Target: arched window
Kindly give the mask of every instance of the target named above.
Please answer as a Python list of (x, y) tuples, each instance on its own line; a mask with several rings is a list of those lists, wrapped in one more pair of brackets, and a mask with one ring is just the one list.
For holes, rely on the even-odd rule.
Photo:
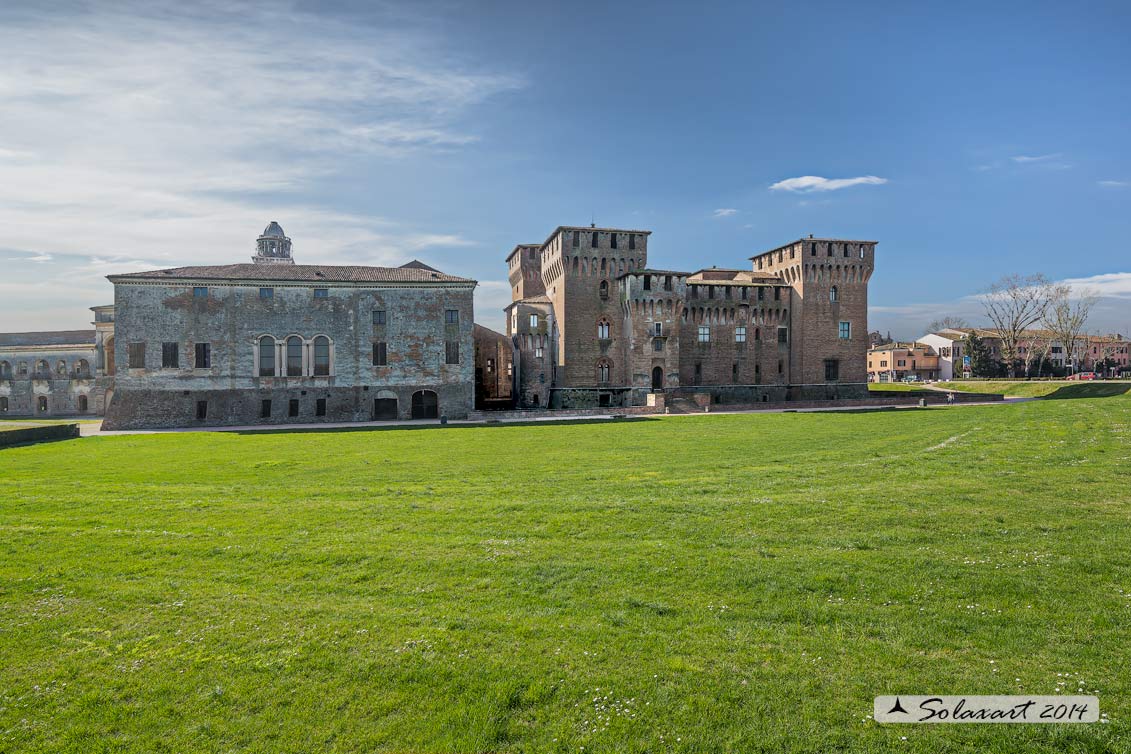
[(276, 375), (276, 343), (274, 338), (270, 336), (263, 336), (259, 341), (258, 345), (259, 351), (259, 377), (272, 377)]
[(603, 300), (607, 300), (609, 293), (609, 285), (607, 280), (601, 280), (599, 287), (599, 297)]
[(328, 376), (330, 373), (330, 340), (325, 336), (319, 336), (314, 339), (314, 376)]
[(27, 376), (28, 372), (28, 364), (25, 360), (18, 363), (18, 376)]
[(36, 364), (36, 377), (40, 378), (49, 377), (50, 375), (50, 368), (48, 362), (45, 360), (39, 360)]
[(0, 361), (0, 379), (10, 379), (12, 375), (11, 370), (11, 364), (7, 361)]
[(295, 376), (302, 376), (302, 339), (297, 336), (292, 336), (286, 340), (286, 374), (288, 377)]
[(79, 377), (89, 377), (90, 369), (88, 360), (81, 359), (76, 362), (75, 368), (76, 372)]
[(87, 412), (88, 408), (88, 399), (86, 395), (79, 395), (77, 402), (78, 412)]
[(56, 371), (57, 375), (61, 377), (66, 375), (67, 371), (66, 362), (63, 360), (58, 360), (56, 367)]
[(838, 302), (838, 290), (837, 286), (832, 286), (830, 289), (830, 301), (834, 303)]
[(610, 381), (611, 363), (606, 359), (602, 359), (597, 362), (596, 369), (596, 375), (598, 383), (607, 383)]
[(610, 338), (610, 324), (607, 319), (602, 318), (597, 324), (597, 339), (606, 340)]

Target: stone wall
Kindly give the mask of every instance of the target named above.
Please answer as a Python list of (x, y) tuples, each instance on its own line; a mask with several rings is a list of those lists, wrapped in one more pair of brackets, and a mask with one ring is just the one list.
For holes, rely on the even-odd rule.
[(80, 434), (78, 424), (57, 424), (0, 431), (0, 448), (42, 442), (78, 438)]
[[(259, 419), (260, 400), (301, 400), (300, 421), (350, 421), (371, 419), (371, 404), (362, 393), (389, 390), (399, 397), (401, 418), (407, 418), (412, 392), (429, 389), (440, 395), (440, 409), (453, 418), (465, 416), (473, 407), (474, 362), (472, 285), (432, 285), (271, 283), (272, 297), (261, 297), (260, 285), (212, 283), (204, 296), (194, 296), (192, 284), (120, 284), (115, 285), (114, 394), (107, 411), (107, 429), (216, 424), (274, 423), (274, 418)], [(302, 368), (299, 376), (286, 375), (286, 340), (294, 335), (302, 341)], [(314, 343), (320, 336), (329, 339), (329, 375), (313, 374)], [(274, 374), (260, 377), (262, 336), (275, 338)], [(145, 343), (144, 368), (130, 368), (130, 343)], [(163, 368), (163, 343), (176, 344), (178, 366)], [(209, 366), (196, 368), (195, 355), (197, 343), (209, 344)], [(459, 364), (445, 364), (447, 341), (459, 343)], [(387, 365), (373, 365), (374, 343), (386, 343)], [(313, 417), (315, 392), (327, 399), (327, 417)], [(196, 403), (201, 400), (210, 402), (206, 421), (196, 420)], [(458, 311), (458, 323), (445, 323), (445, 310)], [(375, 324), (373, 311), (385, 311), (385, 324)], [(314, 298), (315, 287), (327, 289), (325, 298)]]

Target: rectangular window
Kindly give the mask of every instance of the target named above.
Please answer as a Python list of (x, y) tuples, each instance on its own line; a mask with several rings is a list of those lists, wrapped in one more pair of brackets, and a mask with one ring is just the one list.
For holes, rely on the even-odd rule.
[(702, 366), (701, 362), (696, 362), (694, 366), (694, 384), (699, 384), (702, 379)]
[(698, 327), (698, 342), (703, 343), (710, 343), (710, 327), (704, 325)]
[(259, 343), (259, 377), (273, 377), (275, 374), (275, 359), (276, 349), (274, 339), (268, 336), (264, 336)]
[(445, 356), (446, 364), (452, 365), (453, 364), (460, 364), (459, 341), (445, 341)]
[(145, 369), (145, 342), (140, 343), (129, 343), (127, 347), (128, 353), (128, 366), (132, 369)]
[(195, 343), (195, 355), (194, 368), (199, 369), (207, 369), (211, 368), (210, 349), (210, 343)]
[(534, 356), (538, 359), (542, 359), (544, 355), (544, 352), (543, 348), (539, 346), (534, 349)]
[(179, 368), (179, 344), (175, 342), (166, 342), (162, 344), (162, 369)]
[(629, 250), (636, 250), (636, 234), (629, 234)]
[(777, 364), (777, 368), (778, 374), (783, 374), (784, 369), (784, 365), (782, 360), (779, 359)]
[(533, 329), (537, 329), (539, 324), (539, 315), (535, 314), (530, 314), (530, 327)]
[(906, 365), (906, 360), (898, 360), (897, 362), (897, 366), (900, 367), (905, 367)]
[(664, 347), (664, 343), (662, 339), (658, 338), (653, 339), (653, 348), (654, 352), (662, 352)]
[(732, 382), (737, 384), (739, 381), (739, 364), (735, 362), (732, 366)]
[(324, 288), (315, 288), (313, 291), (313, 296), (315, 299), (326, 298), (328, 297), (328, 289)]
[(737, 326), (735, 329), (735, 343), (746, 343), (746, 326)]
[(207, 401), (197, 401), (196, 406), (196, 419), (201, 422), (207, 418), (207, 413), (208, 405)]
[(387, 316), (385, 310), (372, 310), (372, 325), (383, 326), (387, 324)]
[(261, 401), (260, 418), (269, 418), (271, 415), (271, 400), (265, 399)]
[(839, 361), (835, 359), (828, 359), (824, 361), (825, 371), (825, 377), (826, 381), (835, 381), (839, 379)]
[(663, 337), (663, 322), (654, 322), (654, 335), (657, 337)]
[(297, 417), (299, 414), (299, 399), (290, 399), (288, 405), (288, 417)]
[(781, 291), (780, 287), (775, 287), (774, 290), (774, 300), (780, 300), (780, 295)]
[(651, 275), (643, 275), (643, 290), (651, 290)]
[(377, 366), (387, 366), (387, 342), (373, 342), (372, 359), (372, 365)]
[(838, 329), (838, 335), (839, 339), (851, 339), (851, 324), (847, 321), (840, 321)]
[(449, 309), (445, 311), (445, 324), (459, 324), (459, 311), (457, 310)]
[(778, 327), (777, 332), (778, 338), (778, 342), (783, 344), (788, 342), (788, 337), (787, 328), (783, 327)]
[(208, 298), (208, 287), (193, 287), (193, 294), (194, 298)]
[(259, 288), (259, 298), (264, 299), (273, 299), (273, 288)]
[(610, 233), (610, 248), (615, 249), (617, 248), (617, 240), (618, 234), (614, 233)]
[(316, 401), (316, 416), (326, 416), (326, 408), (327, 402), (325, 398), (318, 398)]
[(758, 294), (757, 299), (760, 301), (764, 300), (765, 296), (765, 290), (763, 287), (759, 287), (758, 290)]
[(572, 232), (572, 247), (580, 247), (580, 231), (576, 230)]

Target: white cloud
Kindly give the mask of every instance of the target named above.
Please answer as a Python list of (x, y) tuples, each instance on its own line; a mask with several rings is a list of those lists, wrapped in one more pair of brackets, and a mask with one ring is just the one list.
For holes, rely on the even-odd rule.
[(1058, 281), (1063, 284), (1068, 285), (1080, 291), (1087, 290), (1095, 293), (1101, 297), (1118, 298), (1126, 298), (1131, 297), (1131, 272), (1119, 272), (1102, 274), (1081, 278), (1071, 278)]
[(19, 253), (23, 261), (6, 263), (6, 276), (42, 280), (45, 266), (54, 277), (30, 307), (2, 307), (0, 329), (31, 325), (53, 306), (68, 305), (69, 316), (112, 295), (101, 275), (144, 260), (150, 267), (243, 261), (252, 255), (254, 237), (275, 217), (294, 239), (297, 261), (401, 264), (421, 249), (470, 245), (455, 229), (410, 227), (394, 219), (327, 209), (314, 199), (313, 184), (364, 158), (400, 160), (422, 150), (455, 150), (479, 138), (466, 124), (469, 108), (524, 84), (517, 76), (476, 71), (471, 63), (446, 57), (437, 35), (419, 30), (402, 10), (394, 10), (381, 26), (342, 22), (329, 15), (308, 13), (286, 4), (165, 3), (67, 5), (0, 6), (0, 109), (0, 222), (4, 251)]
[(771, 185), (769, 190), (780, 191), (788, 191), (798, 193), (827, 192), (859, 185), (879, 185), (887, 183), (887, 179), (870, 175), (851, 178), (831, 179), (818, 176), (802, 176), (783, 180)]
[(732, 216), (738, 213), (738, 210), (734, 208), (721, 208), (719, 209), (715, 209), (711, 215), (715, 218), (723, 218)]
[(1012, 161), (1021, 164), (1046, 162), (1058, 159), (1062, 156), (1062, 153), (1053, 153), (1049, 154), (1034, 156), (1020, 155), (1011, 157)]
[(1131, 186), (1131, 182), (1115, 180), (1101, 180), (1096, 182), (1100, 187), (1113, 188), (1119, 188)]

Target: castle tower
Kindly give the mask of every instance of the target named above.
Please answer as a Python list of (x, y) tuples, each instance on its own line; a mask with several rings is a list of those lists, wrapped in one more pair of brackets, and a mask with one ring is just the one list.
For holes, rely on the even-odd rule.
[[(848, 397), (852, 390), (867, 391), (866, 353), (868, 348), (867, 303), (868, 282), (874, 269), (875, 241), (817, 238), (810, 236), (751, 258), (754, 271), (771, 273), (783, 279), (793, 290), (788, 336), (790, 347), (790, 382), (795, 386), (794, 397), (798, 399), (813, 398)], [(830, 386), (842, 386), (835, 389), (835, 396), (830, 396)]]
[(256, 240), (256, 255), (251, 258), (254, 264), (294, 264), (291, 254), (291, 239), (285, 236), (282, 227), (275, 221), (271, 221), (262, 234)]

